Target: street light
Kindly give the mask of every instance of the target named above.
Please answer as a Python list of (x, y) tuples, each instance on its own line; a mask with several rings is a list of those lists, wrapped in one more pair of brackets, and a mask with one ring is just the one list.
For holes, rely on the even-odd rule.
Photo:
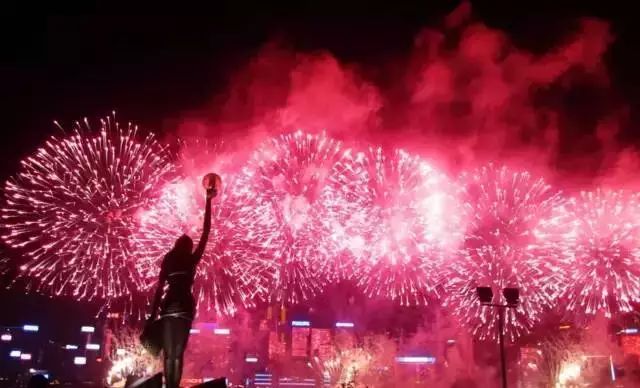
[(499, 313), (498, 320), (499, 342), (501, 362), (501, 367), (502, 387), (507, 388), (506, 360), (504, 346), (504, 313), (507, 308), (516, 308), (519, 303), (519, 289), (515, 288), (503, 288), (503, 296), (506, 301), (506, 304), (499, 304), (493, 303), (493, 292), (491, 287), (477, 287), (477, 294), (482, 306), (497, 307)]
[(477, 287), (477, 293), (480, 300), (483, 305), (487, 305), (492, 303), (493, 298), (493, 292), (491, 288), (489, 287)]
[(503, 291), (503, 295), (505, 299), (507, 302), (507, 307), (516, 307), (519, 303), (519, 289), (515, 288), (504, 288)]

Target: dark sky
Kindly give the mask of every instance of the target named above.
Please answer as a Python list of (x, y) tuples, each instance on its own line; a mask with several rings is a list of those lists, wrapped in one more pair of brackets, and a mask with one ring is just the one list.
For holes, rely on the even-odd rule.
[[(279, 37), (298, 50), (327, 49), (343, 60), (374, 65), (392, 57), (408, 54), (414, 36), (423, 26), (436, 24), (457, 5), (457, 1), (423, 1), (348, 2), (297, 1), (292, 5), (274, 2), (211, 2), (216, 8), (197, 8), (182, 2), (168, 6), (152, 4), (134, 6), (111, 1), (72, 5), (57, 9), (4, 9), (0, 25), (2, 40), (0, 75), (2, 97), (2, 151), (5, 164), (1, 172), (2, 178), (14, 169), (17, 161), (54, 130), (50, 120), (57, 119), (67, 123), (77, 118), (102, 116), (114, 109), (148, 127), (162, 130), (162, 118), (179, 116), (181, 111), (202, 106), (224, 85), (226, 75), (253, 55), (260, 46), (273, 37)], [(628, 2), (553, 2), (473, 1), (474, 14), (485, 23), (509, 32), (518, 44), (541, 51), (571, 29), (577, 17), (596, 16), (610, 21), (617, 39), (608, 56), (615, 81), (627, 100), (632, 102), (637, 98), (638, 82), (640, 27)]]

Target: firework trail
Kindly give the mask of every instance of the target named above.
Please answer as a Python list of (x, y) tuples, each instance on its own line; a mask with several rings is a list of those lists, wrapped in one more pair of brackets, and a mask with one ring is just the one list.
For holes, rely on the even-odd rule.
[(234, 315), (239, 306), (251, 307), (254, 294), (265, 291), (259, 288), (265, 282), (258, 279), (261, 275), (260, 271), (248, 271), (260, 267), (259, 263), (248, 261), (253, 257), (242, 254), (244, 247), (243, 241), (247, 232), (240, 220), (233, 218), (233, 208), (239, 203), (234, 195), (235, 181), (229, 154), (221, 143), (210, 143), (205, 140), (193, 139), (182, 140), (178, 160), (182, 178), (168, 184), (163, 189), (157, 201), (151, 207), (139, 213), (140, 227), (136, 232), (137, 238), (145, 248), (143, 258), (138, 263), (139, 272), (148, 274), (149, 282), (156, 282), (162, 258), (172, 248), (175, 241), (181, 234), (186, 234), (196, 239), (201, 235), (205, 200), (205, 194), (200, 181), (207, 172), (215, 171), (222, 174), (223, 180), (222, 189), (212, 203), (212, 215), (213, 225), (205, 252), (197, 268), (193, 291), (200, 308), (224, 315)]
[(269, 259), (272, 263), (272, 277), (267, 288), (271, 291), (270, 300), (294, 304), (315, 295), (321, 288), (325, 280), (324, 266), (332, 257), (327, 240), (330, 234), (323, 222), (325, 209), (320, 198), (334, 163), (341, 155), (341, 143), (328, 138), (323, 134), (315, 135), (298, 132), (279, 136), (264, 142), (253, 154), (238, 180), (238, 191), (245, 200), (240, 200), (241, 206), (237, 209), (237, 217), (249, 232), (245, 237), (247, 247), (244, 254)]
[(604, 311), (607, 318), (616, 313), (633, 311), (632, 303), (640, 303), (640, 222), (640, 198), (638, 194), (621, 191), (599, 189), (592, 192), (584, 192), (568, 201), (567, 208), (575, 219), (575, 233), (570, 241), (572, 253), (568, 268), (571, 281), (567, 286), (565, 295), (568, 302), (568, 309), (579, 315), (592, 316), (599, 311)]
[(55, 295), (71, 295), (78, 299), (111, 298), (127, 295), (143, 287), (142, 276), (134, 266), (136, 254), (130, 235), (137, 227), (134, 214), (146, 205), (156, 190), (172, 174), (173, 166), (166, 151), (151, 134), (138, 140), (138, 128), (130, 125), (123, 129), (110, 118), (105, 118), (97, 132), (91, 130), (86, 119), (83, 126), (76, 121), (72, 134), (64, 137), (52, 137), (33, 155), (23, 160), (18, 174), (5, 183), (5, 206), (1, 212), (5, 229), (2, 238), (8, 245), (23, 252), (26, 260), (20, 267), (18, 278), (28, 279), (28, 288)]
[(491, 286), (498, 298), (494, 302), (504, 303), (501, 290), (506, 287), (516, 287), (520, 289), (521, 301), (518, 308), (507, 310), (505, 328), (507, 337), (512, 340), (529, 331), (558, 295), (565, 280), (561, 270), (568, 250), (567, 237), (571, 232), (570, 218), (565, 210), (562, 197), (541, 179), (536, 179), (528, 173), (513, 171), (505, 167), (497, 167), (492, 164), (462, 175), (462, 198), (465, 204), (467, 227), (465, 242), (458, 259), (454, 261), (448, 274), (447, 304), (466, 325), (470, 326), (479, 338), (495, 338), (497, 321), (495, 309), (481, 306), (474, 289), (478, 286)]
[(446, 177), (424, 161), (401, 150), (386, 151), (381, 148), (370, 148), (367, 152), (349, 153), (350, 159), (342, 161), (336, 165), (337, 173), (332, 175), (330, 182), (331, 189), (324, 193), (333, 235), (332, 240), (354, 259), (358, 284), (369, 297), (382, 296), (399, 302), (404, 305), (422, 305), (427, 303), (439, 282), (438, 268), (449, 249), (454, 247), (461, 236), (456, 202), (453, 196), (453, 186)]

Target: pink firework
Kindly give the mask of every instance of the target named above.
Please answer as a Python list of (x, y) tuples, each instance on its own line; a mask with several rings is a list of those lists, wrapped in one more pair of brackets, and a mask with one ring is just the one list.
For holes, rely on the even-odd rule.
[(28, 279), (29, 289), (56, 295), (64, 294), (71, 295), (78, 299), (111, 298), (128, 295), (142, 287), (144, 281), (135, 266), (136, 253), (130, 237), (137, 226), (135, 213), (147, 205), (154, 192), (172, 174), (173, 166), (166, 151), (151, 134), (138, 140), (137, 127), (129, 126), (123, 130), (109, 118), (101, 121), (101, 128), (97, 133), (91, 130), (86, 118), (82, 127), (77, 121), (70, 136), (52, 137), (33, 155), (22, 161), (19, 173), (5, 184), (6, 206), (1, 210), (6, 232), (1, 236), (8, 245), (21, 251), (26, 260), (20, 267), (19, 277)]
[(441, 173), (424, 161), (401, 150), (385, 150), (381, 148), (371, 148), (366, 152), (346, 153), (344, 159), (336, 165), (336, 173), (331, 176), (328, 190), (323, 194), (334, 241), (342, 251), (353, 258), (359, 286), (371, 297), (384, 297), (398, 301), (404, 305), (426, 304), (435, 291), (439, 280), (439, 267), (447, 253), (456, 246), (461, 236), (457, 203), (453, 194), (455, 190), (445, 175)]
[(127, 377), (131, 375), (148, 377), (152, 375), (162, 368), (160, 360), (148, 353), (141, 344), (139, 339), (141, 332), (137, 330), (123, 326), (119, 327), (112, 335), (109, 329), (108, 336), (109, 346), (104, 348), (111, 349), (105, 356), (110, 364), (110, 368), (107, 372), (106, 383), (110, 386), (124, 385)]
[(264, 142), (253, 154), (238, 180), (237, 191), (244, 200), (239, 200), (240, 205), (235, 216), (249, 232), (245, 237), (246, 247), (244, 254), (271, 260), (272, 275), (269, 282), (270, 300), (293, 304), (315, 295), (321, 288), (325, 280), (322, 269), (327, 261), (333, 259), (326, 243), (330, 233), (323, 224), (325, 209), (320, 198), (335, 162), (341, 156), (341, 144), (323, 135), (315, 135), (298, 132), (279, 136)]
[(137, 264), (140, 271), (149, 275), (149, 280), (155, 282), (162, 258), (172, 247), (176, 239), (182, 234), (186, 234), (197, 240), (202, 232), (203, 215), (205, 200), (201, 182), (202, 176), (209, 172), (218, 172), (223, 180), (222, 190), (214, 200), (212, 211), (213, 226), (204, 256), (198, 266), (194, 286), (194, 295), (197, 299), (201, 310), (213, 311), (217, 314), (230, 315), (235, 314), (239, 306), (251, 307), (254, 294), (265, 291), (259, 288), (264, 282), (260, 280), (261, 272), (254, 269), (260, 268), (259, 263), (248, 261), (253, 257), (242, 254), (244, 237), (248, 232), (238, 220), (233, 218), (233, 207), (238, 205), (237, 199), (233, 194), (235, 188), (231, 154), (220, 144), (210, 143), (205, 140), (191, 139), (181, 141), (181, 148), (178, 160), (183, 177), (166, 185), (153, 205), (139, 214), (140, 226), (136, 234), (138, 240), (145, 249), (143, 259)]
[(448, 274), (448, 289), (446, 302), (460, 318), (480, 338), (495, 338), (497, 322), (495, 309), (481, 306), (474, 289), (478, 286), (491, 286), (494, 291), (494, 302), (503, 303), (502, 289), (506, 287), (516, 287), (520, 289), (521, 303), (517, 309), (509, 309), (506, 318), (506, 335), (512, 340), (529, 331), (558, 295), (563, 279), (561, 267), (568, 250), (567, 237), (571, 232), (570, 219), (565, 211), (562, 197), (541, 179), (533, 178), (529, 173), (513, 171), (505, 167), (497, 167), (491, 164), (461, 176), (463, 188), (461, 197), (464, 201), (467, 221), (465, 242), (458, 259), (453, 262)]
[(604, 311), (606, 317), (610, 317), (616, 313), (633, 311), (632, 303), (640, 303), (640, 222), (640, 198), (638, 194), (620, 191), (598, 189), (592, 192), (583, 192), (568, 202), (567, 208), (575, 219), (575, 233), (570, 241), (572, 253), (569, 269), (571, 280), (565, 292), (568, 303), (568, 309), (580, 315), (593, 316), (599, 311)]

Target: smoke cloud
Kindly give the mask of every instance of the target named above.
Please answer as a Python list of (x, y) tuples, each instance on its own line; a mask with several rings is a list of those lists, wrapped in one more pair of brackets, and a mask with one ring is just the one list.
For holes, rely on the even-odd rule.
[(311, 132), (324, 130), (331, 136), (354, 143), (363, 140), (406, 148), (445, 168), (452, 174), (488, 161), (500, 161), (546, 175), (548, 179), (584, 186), (599, 183), (633, 186), (635, 182), (631, 173), (640, 162), (636, 149), (619, 142), (621, 130), (628, 124), (626, 108), (613, 88), (604, 59), (614, 39), (606, 22), (594, 19), (578, 20), (576, 27), (542, 53), (520, 47), (504, 32), (491, 27), (474, 18), (470, 5), (465, 2), (444, 19), (440, 26), (426, 28), (416, 36), (412, 51), (403, 58), (389, 58), (389, 63), (404, 64), (384, 67), (384, 78), (394, 80), (383, 84), (366, 76), (366, 64), (345, 63), (329, 52), (296, 52), (281, 41), (269, 42), (247, 63), (230, 76), (226, 89), (213, 97), (211, 103), (194, 111), (182, 120), (177, 132), (181, 136), (205, 136), (226, 141), (248, 151), (267, 136), (301, 128)]

